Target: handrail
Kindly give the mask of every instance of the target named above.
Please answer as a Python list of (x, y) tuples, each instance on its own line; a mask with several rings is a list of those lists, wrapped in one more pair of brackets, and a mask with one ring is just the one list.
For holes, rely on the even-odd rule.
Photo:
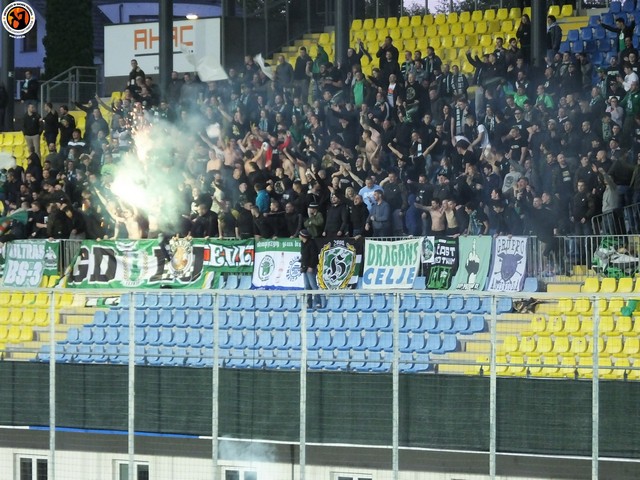
[(52, 91), (56, 90), (61, 86), (67, 86), (67, 91), (62, 100), (58, 99), (62, 103), (68, 103), (72, 100), (79, 99), (79, 95), (82, 86), (88, 85), (93, 87), (92, 91), (97, 94), (99, 81), (98, 75), (100, 68), (92, 66), (74, 66), (44, 82), (40, 86), (40, 111), (44, 112), (44, 103), (52, 100), (51, 96)]

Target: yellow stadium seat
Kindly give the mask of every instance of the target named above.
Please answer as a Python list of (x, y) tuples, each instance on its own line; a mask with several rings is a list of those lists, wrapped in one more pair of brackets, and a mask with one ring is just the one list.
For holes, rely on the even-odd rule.
[(580, 331), (580, 317), (572, 315), (566, 318), (564, 328), (564, 335), (573, 335)]
[(536, 352), (536, 341), (534, 337), (530, 336), (525, 336), (521, 338), (518, 348), (518, 352), (526, 354)]
[(499, 20), (503, 21), (508, 19), (509, 17), (509, 10), (505, 8), (499, 8), (496, 13), (496, 19)]
[(545, 377), (557, 377), (559, 372), (558, 363), (559, 362), (557, 356), (548, 354), (541, 357), (541, 361), (543, 366), (540, 376)]
[(536, 352), (543, 354), (549, 353), (553, 351), (553, 343), (551, 338), (547, 336), (539, 337), (536, 344)]
[(591, 357), (580, 357), (578, 360), (578, 365), (577, 372), (579, 377), (584, 378), (592, 378), (593, 366), (593, 361)]
[(410, 21), (410, 25), (413, 27), (416, 27), (422, 25), (422, 17), (418, 16), (412, 16)]
[(501, 30), (501, 22), (496, 20), (492, 20), (487, 22), (488, 26), (488, 33), (495, 34), (500, 32)]
[(389, 33), (388, 29), (384, 28), (376, 30), (376, 38), (379, 43), (382, 43), (389, 34)]
[(33, 304), (37, 307), (45, 307), (49, 306), (50, 302), (50, 295), (46, 293), (38, 293), (35, 297)]
[[(479, 21), (475, 23), (475, 33), (479, 35), (482, 35), (487, 34), (488, 30), (488, 26), (487, 22), (481, 21)], [(494, 42), (489, 42), (492, 43)]]
[(351, 26), (351, 30), (354, 31), (361, 31), (363, 28), (363, 20), (361, 19), (354, 19)]
[(516, 352), (518, 348), (518, 339), (515, 335), (512, 335), (505, 337), (502, 347), (501, 351), (505, 353), (509, 353)]
[(608, 302), (607, 310), (603, 313), (610, 315), (620, 315), (621, 311), (626, 304), (625, 300), (622, 298), (613, 298)]
[(465, 61), (462, 65), (461, 69), (463, 73), (468, 75), (472, 74), (475, 70), (474, 66), (467, 61)]
[(578, 314), (582, 315), (586, 314), (590, 314), (592, 310), (592, 305), (590, 300), (586, 298), (580, 298), (575, 300), (574, 307), (574, 311)]
[(50, 275), (48, 279), (48, 281), (46, 287), (51, 288), (55, 286), (57, 286), (56, 285), (60, 279), (60, 276), (56, 275)]
[(633, 290), (633, 278), (631, 277), (623, 277), (618, 280), (617, 293), (631, 293)]
[(14, 325), (8, 328), (7, 341), (9, 343), (19, 343), (32, 340), (33, 338), (33, 329), (29, 326), (22, 326)]
[(8, 326), (4, 325), (0, 325), (0, 345), (6, 342), (7, 341), (8, 333)]
[(548, 11), (548, 15), (552, 15), (556, 17), (559, 17), (560, 15), (560, 6), (556, 5), (550, 5)]
[(475, 24), (471, 22), (463, 24), (463, 34), (468, 35), (474, 35), (475, 33)]
[(573, 334), (577, 336), (582, 336), (593, 335), (593, 327), (594, 329), (593, 321), (593, 317), (583, 316), (581, 319), (580, 330)]
[(467, 23), (471, 22), (471, 12), (467, 11), (464, 11), (459, 13), (458, 18), (459, 23)]
[(603, 279), (600, 286), (600, 293), (615, 293), (617, 289), (617, 279), (608, 277)]
[(585, 293), (595, 293), (599, 292), (600, 288), (600, 283), (598, 278), (596, 277), (587, 277), (587, 278), (582, 286), (582, 287), (581, 291)]
[(447, 23), (447, 15), (443, 13), (439, 13), (435, 15), (434, 22), (435, 25), (443, 25)]
[(459, 18), (458, 13), (454, 11), (455, 12), (450, 12), (447, 16), (447, 23), (452, 24), (458, 23), (459, 22)]
[[(365, 41), (368, 42), (377, 42), (377, 31), (373, 30), (367, 30), (365, 36)], [(372, 52), (371, 50), (368, 51)]]
[(389, 17), (386, 22), (386, 27), (389, 28), (394, 28), (398, 27), (398, 18), (396, 17)]
[(423, 38), (418, 38), (416, 42), (416, 49), (419, 50), (424, 53), (427, 48), (429, 44), (429, 39), (425, 37), (421, 37)]
[(422, 24), (427, 27), (433, 25), (434, 23), (434, 16), (430, 14), (427, 14), (423, 16), (422, 20)]
[(33, 321), (35, 326), (43, 327), (49, 325), (49, 311), (45, 309), (36, 309), (34, 315), (34, 319)]
[(528, 369), (528, 374), (531, 376), (538, 377), (542, 376), (543, 369), (542, 368), (542, 360), (541, 356), (537, 355), (528, 355), (526, 361)]
[(36, 299), (36, 294), (34, 293), (28, 292), (23, 294), (22, 302), (22, 305), (30, 305), (34, 303)]
[(557, 315), (569, 314), (573, 312), (573, 300), (570, 298), (560, 298), (556, 304), (551, 307), (550, 312)]
[(441, 47), (447, 49), (449, 49), (453, 47), (453, 37), (446, 35), (448, 36), (443, 36), (441, 39)]
[[(588, 342), (587, 340), (587, 347), (586, 351), (581, 354), (583, 356), (592, 356), (593, 354), (593, 346), (594, 342), (593, 340), (589, 340)], [(601, 354), (604, 352), (605, 346), (605, 342), (603, 338), (598, 338), (598, 353)]]
[(615, 337), (609, 337), (606, 342), (606, 346), (604, 352), (607, 354), (613, 355), (621, 353), (623, 350), (623, 340), (621, 336), (617, 336)]
[(13, 292), (10, 297), (9, 305), (12, 306), (22, 306), (24, 297), (25, 296), (21, 293), (17, 292)]
[(413, 38), (408, 38), (410, 39), (405, 39), (403, 45), (404, 45), (404, 49), (414, 52), (416, 49), (416, 40)]
[(11, 312), (10, 308), (0, 307), (0, 325), (8, 325), (11, 321)]
[(362, 29), (365, 30), (373, 30), (375, 27), (374, 19), (370, 19), (370, 18), (364, 20)]
[(615, 379), (625, 379), (626, 373), (630, 368), (630, 362), (628, 358), (620, 358), (616, 357), (614, 361), (614, 367), (612, 370), (610, 378)]
[(620, 335), (632, 335), (633, 326), (633, 322), (631, 317), (627, 316), (617, 316), (616, 319), (615, 332)]
[(417, 38), (415, 39), (418, 39), (425, 36), (425, 27), (421, 25), (419, 26), (414, 26), (413, 29), (413, 36)]
[(586, 338), (582, 337), (576, 337), (571, 340), (571, 348), (570, 352), (574, 354), (579, 355), (586, 352), (589, 343)]
[(566, 378), (574, 378), (576, 375), (576, 357), (572, 354), (566, 354), (560, 356), (560, 367), (558, 371), (558, 376)]
[(474, 10), (471, 15), (471, 21), (474, 22), (478, 22), (483, 20), (483, 14), (482, 10)]
[(22, 311), (22, 317), (20, 323), (22, 325), (34, 325), (35, 310), (30, 308), (27, 308)]
[(553, 315), (548, 319), (547, 326), (547, 333), (554, 335), (562, 335), (564, 328), (564, 318), (560, 315)]
[(437, 26), (433, 25), (426, 27), (426, 36), (429, 38), (436, 38), (438, 35), (438, 31)]
[(522, 16), (522, 12), (520, 8), (516, 7), (509, 9), (509, 18), (513, 20), (519, 20)]
[(324, 32), (320, 34), (318, 41), (318, 43), (324, 46), (324, 45), (328, 45), (331, 43), (331, 39), (329, 33)]
[(412, 39), (413, 37), (413, 28), (411, 27), (403, 27), (401, 30), (401, 38), (404, 39)]
[(458, 23), (454, 24), (451, 24), (449, 33), (452, 35), (456, 36), (460, 36), (462, 33), (462, 24)]
[(562, 6), (560, 13), (560, 17), (565, 18), (565, 17), (569, 17), (573, 15), (573, 5), (569, 4), (566, 4)]
[(375, 19), (374, 25), (374, 29), (379, 30), (386, 27), (386, 18), (382, 17)]
[(561, 354), (567, 353), (569, 351), (570, 345), (568, 337), (556, 337), (553, 343), (553, 352)]
[(500, 30), (501, 32), (508, 35), (512, 34), (514, 30), (514, 26), (512, 21), (510, 20), (505, 20), (501, 22)]
[(465, 36), (466, 48), (461, 51), (461, 54), (464, 54), (468, 48), (473, 47), (477, 47), (479, 43), (478, 36), (474, 34), (470, 34), (472, 35), (467, 35)]
[(640, 339), (636, 337), (626, 337), (624, 343), (622, 355), (626, 357), (631, 356), (635, 356), (640, 354)]
[(407, 16), (403, 16), (398, 19), (397, 26), (402, 28), (407, 27), (411, 24), (410, 23), (411, 17)]
[(524, 356), (517, 354), (513, 354), (510, 358), (508, 367), (507, 371), (507, 375), (514, 376), (525, 376), (527, 368), (526, 369)]
[[(508, 369), (507, 360), (506, 356), (502, 355), (497, 355), (496, 358), (496, 375), (506, 375)], [(0, 336), (0, 340), (1, 342), (1, 338)]]
[(493, 39), (491, 35), (485, 34), (480, 37), (480, 43), (479, 41), (480, 46), (485, 48), (490, 47), (493, 45)]
[(488, 9), (484, 11), (484, 20), (488, 21), (495, 20), (496, 18), (496, 10), (492, 9)]
[(530, 327), (531, 331), (528, 335), (550, 335), (546, 330), (546, 317), (543, 315), (534, 315), (530, 321)]
[(526, 14), (530, 17), (531, 17), (531, 7), (524, 7), (524, 10), (523, 8), (522, 13), (523, 15)]
[[(469, 46), (466, 40), (466, 36), (462, 35), (455, 35), (454, 38), (454, 46), (457, 50), (458, 49), (464, 53), (465, 48)], [(457, 59), (457, 54), (456, 57)]]

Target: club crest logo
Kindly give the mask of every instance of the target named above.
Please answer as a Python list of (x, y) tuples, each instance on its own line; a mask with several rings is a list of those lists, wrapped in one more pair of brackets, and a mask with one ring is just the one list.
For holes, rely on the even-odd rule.
[(258, 267), (258, 276), (261, 281), (267, 281), (274, 271), (275, 267), (275, 262), (272, 256), (266, 254), (261, 261)]
[(2, 25), (9, 33), (12, 38), (23, 38), (34, 27), (36, 18), (33, 8), (25, 2), (18, 1), (9, 3), (2, 11)]
[(171, 251), (171, 259), (169, 266), (171, 273), (174, 277), (180, 277), (185, 276), (185, 273), (190, 270), (194, 262), (193, 247), (191, 241), (186, 238), (174, 238), (168, 243)]
[(319, 255), (318, 274), (318, 282), (321, 289), (339, 289), (346, 288), (350, 281), (354, 273), (356, 265), (356, 251), (354, 246), (350, 244), (337, 244), (327, 243), (322, 248)]

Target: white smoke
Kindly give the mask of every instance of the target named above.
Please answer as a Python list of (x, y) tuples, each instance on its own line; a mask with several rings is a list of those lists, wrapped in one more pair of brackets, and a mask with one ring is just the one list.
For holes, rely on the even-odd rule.
[(275, 446), (271, 444), (248, 441), (241, 441), (229, 439), (225, 440), (219, 440), (219, 459), (223, 461), (237, 462), (242, 463), (242, 467), (256, 472), (258, 479), (265, 479), (274, 478), (271, 471), (272, 465), (276, 461)]

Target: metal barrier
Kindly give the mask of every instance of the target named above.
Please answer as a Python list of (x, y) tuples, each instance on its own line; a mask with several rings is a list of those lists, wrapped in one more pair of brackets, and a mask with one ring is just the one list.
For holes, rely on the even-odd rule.
[[(257, 467), (220, 446), (228, 439), (290, 445), (300, 450), (287, 467), (299, 471), (295, 478), (321, 478), (313, 461), (307, 463), (306, 451), (340, 445), (354, 464), (381, 479), (397, 479), (402, 472), (431, 472), (425, 478), (441, 478), (426, 461), (414, 465), (409, 453), (455, 450), (457, 460), (467, 453), (481, 459), (473, 474), (496, 478), (507, 474), (496, 461), (528, 454), (525, 470), (510, 470), (509, 476), (576, 477), (573, 461), (591, 466), (591, 478), (638, 478), (640, 421), (631, 413), (640, 396), (640, 348), (634, 296), (534, 294), (535, 299), (483, 293), (373, 292), (326, 292), (326, 305), (313, 311), (305, 308), (305, 292), (205, 291), (154, 291), (134, 292), (61, 290), (5, 291), (0, 291), (0, 313), (9, 308), (23, 319), (9, 324), (16, 327), (1, 344), (0, 376), (5, 394), (0, 394), (0, 425), (21, 429), (20, 449), (0, 445), (0, 459), (6, 451), (23, 454), (43, 432), (29, 433), (25, 426), (48, 425), (48, 479), (70, 478), (73, 471), (90, 471), (92, 448), (100, 449), (104, 478), (125, 478), (108, 472), (118, 461), (132, 469), (144, 461), (155, 478), (226, 478), (223, 472), (231, 464)], [(178, 476), (165, 468), (181, 455), (156, 453), (168, 439), (148, 437), (153, 433), (172, 436), (176, 448), (195, 448), (204, 436), (213, 439), (197, 448), (204, 452), (202, 467), (188, 462)], [(82, 448), (57, 447), (56, 438), (78, 427), (87, 436)], [(98, 437), (104, 429), (127, 434), (126, 457), (121, 440)], [(263, 478), (289, 478), (286, 472), (271, 470)], [(534, 456), (547, 473), (534, 472)], [(463, 462), (450, 471), (467, 473)], [(144, 442), (136, 437), (139, 431), (147, 432)], [(333, 466), (330, 454), (323, 465)]]
[(44, 112), (44, 103), (47, 102), (68, 104), (75, 101), (83, 103), (94, 97), (99, 91), (98, 67), (71, 67), (71, 68), (44, 82), (40, 86), (40, 112)]

